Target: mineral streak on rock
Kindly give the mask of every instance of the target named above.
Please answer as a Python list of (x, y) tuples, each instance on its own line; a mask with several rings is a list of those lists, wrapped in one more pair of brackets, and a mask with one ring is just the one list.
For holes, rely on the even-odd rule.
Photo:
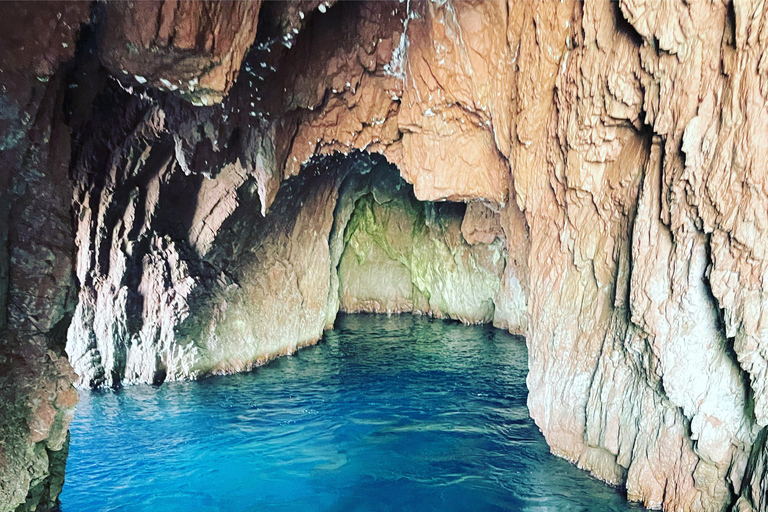
[[(768, 314), (768, 188), (764, 166), (768, 156), (768, 25), (763, 2), (621, 0), (493, 2), (322, 2), (310, 0), (292, 3), (157, 2), (96, 5), (93, 20), (65, 74), (57, 64), (74, 56), (76, 30), (89, 14), (82, 4), (3, 4), (9, 29), (3, 32), (2, 150), (0, 232), (0, 320), (6, 416), (0, 457), (2, 512), (28, 499), (28, 508), (55, 502), (68, 418), (72, 376), (61, 354), (61, 338), (69, 325), (67, 353), (83, 385), (153, 382), (243, 370), (318, 339), (340, 311), (418, 312), (494, 325), (526, 335), (529, 349), (529, 410), (554, 451), (648, 506), (678, 511), (768, 511)], [(72, 238), (76, 239), (79, 303), (73, 313)], [(68, 222), (69, 172), (74, 184), (74, 236)], [(18, 20), (40, 25), (33, 38)]]

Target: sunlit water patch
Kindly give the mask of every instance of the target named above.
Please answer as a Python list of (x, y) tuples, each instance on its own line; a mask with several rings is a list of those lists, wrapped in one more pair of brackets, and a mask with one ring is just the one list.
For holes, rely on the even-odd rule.
[(471, 327), (419, 317), (343, 316), (320, 344), (275, 361), (249, 374), (209, 378), (198, 382), (168, 383), (160, 387), (134, 386), (117, 391), (83, 392), (71, 430), (71, 445), (65, 486), (61, 498), (63, 512), (250, 511), (577, 511), (642, 510), (626, 502), (623, 495), (552, 455), (526, 408), (527, 355), (524, 340), (488, 327)]

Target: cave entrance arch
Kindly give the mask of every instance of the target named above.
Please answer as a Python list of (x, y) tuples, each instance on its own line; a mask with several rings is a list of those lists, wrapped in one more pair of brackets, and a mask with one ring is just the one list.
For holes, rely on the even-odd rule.
[[(257, 180), (250, 176), (233, 191), (216, 195), (216, 204), (204, 195), (216, 186), (200, 185), (194, 211), (180, 220), (174, 213), (188, 190), (167, 178), (153, 202), (145, 202), (153, 210), (145, 215), (114, 215), (109, 246), (95, 247), (103, 252), (85, 283), (70, 331), (67, 350), (82, 385), (94, 387), (139, 382), (154, 383), (245, 371), (319, 340), (340, 312), (417, 313), (474, 324), (489, 323), (508, 329), (525, 316), (525, 300), (507, 262), (507, 245), (497, 209), (484, 203), (419, 202), (412, 188), (383, 156), (358, 151), (311, 157), (299, 175), (284, 181), (265, 216)], [(98, 261), (118, 262), (101, 271)]]

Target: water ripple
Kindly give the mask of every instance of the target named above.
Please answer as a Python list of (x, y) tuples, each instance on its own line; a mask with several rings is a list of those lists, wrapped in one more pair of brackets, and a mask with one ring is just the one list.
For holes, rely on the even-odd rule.
[(170, 383), (160, 387), (136, 386), (117, 391), (84, 392), (71, 428), (72, 438), (65, 485), (61, 498), (63, 512), (226, 511), (518, 511), (533, 512), (643, 510), (627, 503), (619, 492), (598, 482), (566, 462), (552, 456), (526, 409), (527, 355), (523, 339), (486, 327), (468, 327), (422, 317), (343, 316), (321, 344), (275, 361), (249, 374), (212, 378), (197, 382)]

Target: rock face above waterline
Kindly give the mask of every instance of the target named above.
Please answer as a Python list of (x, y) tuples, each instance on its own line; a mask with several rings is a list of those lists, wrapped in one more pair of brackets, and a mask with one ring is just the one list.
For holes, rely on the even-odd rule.
[(76, 377), (64, 353), (67, 329), (77, 300), (76, 282), (74, 276), (74, 239), (71, 212), (72, 185), (69, 179), (70, 137), (63, 110), (65, 83), (61, 65), (75, 56), (78, 29), (89, 17), (89, 5), (67, 2), (19, 3), (0, 4), (0, 510), (47, 510), (54, 506), (62, 487), (68, 444), (68, 428), (78, 396), (72, 384)]
[(628, 498), (668, 510), (767, 510), (768, 339), (765, 315), (768, 249), (766, 13), (762, 3), (597, 1), (583, 2), (410, 2), (142, 3), (137, 5), (3, 3), (2, 66), (0, 261), (0, 367), (4, 368), (0, 461), (0, 511), (48, 506), (56, 500), (72, 404), (72, 372), (61, 348), (68, 328), (66, 353), (84, 385), (154, 382), (239, 371), (317, 340), (339, 310), (425, 313), (470, 322), (488, 322), (528, 336), (530, 411), (555, 453), (627, 490)]

